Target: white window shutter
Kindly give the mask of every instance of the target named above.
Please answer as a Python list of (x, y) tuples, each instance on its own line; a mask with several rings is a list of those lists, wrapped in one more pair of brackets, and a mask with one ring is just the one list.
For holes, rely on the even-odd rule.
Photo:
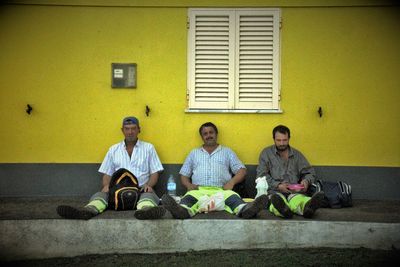
[(223, 109), (232, 109), (234, 104), (234, 97), (233, 93), (234, 81), (232, 75), (234, 68), (234, 51), (233, 47), (235, 38), (231, 38), (235, 31), (233, 25), (234, 21), (232, 13), (221, 10), (222, 11), (199, 11), (190, 13), (189, 46), (188, 56), (189, 60), (189, 79), (188, 84), (190, 92), (189, 101), (189, 108), (196, 108)]
[(279, 109), (279, 40), (279, 24), (280, 16), (278, 10), (264, 11), (237, 11), (236, 14), (236, 66), (235, 85), (236, 89), (235, 100), (235, 106), (239, 109)]
[(280, 38), (279, 34), (280, 14), (280, 9), (189, 9), (188, 68), (189, 109), (213, 109), (236, 110), (279, 110), (279, 90), (280, 85), (279, 68), (279, 46)]

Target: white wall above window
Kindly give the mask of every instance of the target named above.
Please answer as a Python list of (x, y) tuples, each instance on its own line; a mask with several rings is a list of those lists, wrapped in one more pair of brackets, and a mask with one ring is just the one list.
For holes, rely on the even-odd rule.
[(189, 9), (188, 60), (188, 97), (189, 107), (187, 111), (200, 112), (279, 112), (280, 76), (279, 56), (280, 40), (280, 9), (213, 9)]

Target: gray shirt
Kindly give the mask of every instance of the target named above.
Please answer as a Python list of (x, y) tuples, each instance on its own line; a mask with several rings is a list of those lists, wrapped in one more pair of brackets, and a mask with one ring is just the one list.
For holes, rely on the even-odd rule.
[(299, 183), (302, 179), (306, 179), (310, 184), (314, 182), (316, 176), (315, 171), (311, 165), (308, 162), (301, 152), (289, 146), (289, 155), (288, 160), (282, 159), (279, 154), (277, 150), (275, 145), (272, 145), (263, 149), (259, 157), (259, 164), (257, 168), (257, 177), (266, 176), (269, 188), (269, 190), (276, 190), (279, 183), (285, 182), (292, 183)]

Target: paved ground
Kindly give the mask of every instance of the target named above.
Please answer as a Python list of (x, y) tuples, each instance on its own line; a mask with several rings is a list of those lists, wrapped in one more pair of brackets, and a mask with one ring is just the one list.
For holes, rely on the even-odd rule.
[[(331, 221), (350, 221), (400, 223), (400, 201), (390, 200), (354, 200), (354, 206), (350, 208), (336, 209), (321, 209), (316, 212), (314, 220)], [(0, 198), (0, 220), (39, 219), (58, 219), (60, 218), (56, 212), (56, 207), (61, 204), (65, 205), (82, 206), (86, 204), (87, 198), (56, 197), (43, 197), (41, 198)], [(134, 211), (106, 211), (106, 212), (92, 219), (109, 219), (113, 218), (134, 219)], [(192, 219), (238, 219), (237, 217), (224, 212), (216, 212), (207, 214), (199, 214)], [(267, 211), (259, 213), (258, 219), (278, 219)], [(307, 220), (299, 216), (294, 216), (298, 220)], [(167, 213), (164, 218), (171, 219), (171, 215)]]
[(174, 266), (191, 267), (202, 266), (230, 266), (254, 267), (261, 266), (278, 266), (280, 267), (289, 266), (293, 267), (298, 266), (350, 266), (354, 267), (385, 266), (397, 266), (400, 261), (400, 256), (397, 250), (386, 251), (363, 249), (345, 249), (315, 248), (313, 249), (288, 249), (230, 250), (210, 251), (179, 253), (159, 254), (154, 255), (136, 254), (112, 255), (92, 255), (70, 258), (63, 258), (9, 262), (0, 262), (1, 266), (17, 266), (26, 267), (30, 266), (57, 267), (68, 266), (81, 267), (136, 266), (165, 266), (169, 267)]

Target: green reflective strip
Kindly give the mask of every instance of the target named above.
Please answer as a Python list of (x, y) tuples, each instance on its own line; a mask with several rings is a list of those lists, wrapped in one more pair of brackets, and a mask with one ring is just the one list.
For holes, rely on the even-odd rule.
[[(223, 190), (223, 188), (219, 187), (208, 187), (200, 186), (198, 190), (194, 190), (188, 191), (185, 195), (185, 196), (189, 195), (193, 197), (198, 200), (203, 196), (206, 195), (210, 197), (211, 196), (219, 192), (223, 193), (224, 197), (224, 201), (228, 198), (233, 195), (239, 195), (235, 192), (231, 190)], [(196, 203), (190, 208), (183, 205), (182, 206), (186, 207), (189, 211), (192, 217), (193, 216), (199, 212), (199, 207), (198, 203)], [(238, 211), (237, 208), (233, 212), (229, 206), (225, 205), (225, 211), (232, 214), (237, 214)]]
[(192, 217), (197, 214), (199, 209), (199, 205), (197, 204), (193, 205), (190, 209), (187, 205), (179, 205), (182, 207), (187, 209), (189, 213), (190, 216)]
[(283, 217), (283, 215), (281, 215), (279, 211), (274, 207), (272, 203), (271, 203), (269, 207), (269, 211), (272, 213), (276, 216)]
[[(275, 215), (275, 216), (284, 217), (274, 206), (272, 203), (271, 203), (269, 207), (269, 211)], [(284, 200), (285, 204), (289, 206), (290, 207), (288, 202), (286, 198), (283, 194), (279, 193), (276, 194), (278, 195)]]
[(303, 215), (305, 205), (311, 198), (305, 195), (301, 194), (296, 194), (296, 195), (292, 197), (289, 201), (289, 206), (292, 212), (297, 213), (295, 214)]
[(100, 213), (101, 213), (107, 208), (108, 204), (105, 200), (101, 198), (97, 198), (89, 202), (86, 206), (90, 206), (95, 207), (96, 210)]
[(223, 190), (222, 188), (218, 187), (199, 187), (199, 189), (198, 190), (194, 190), (188, 191), (185, 195), (185, 196), (188, 195), (192, 196), (197, 199), (204, 195), (210, 196), (218, 192), (222, 192)]
[[(311, 198), (303, 194), (298, 194), (292, 195), (291, 194), (289, 202), (281, 193), (277, 193), (285, 202), (293, 213), (295, 213), (299, 215), (303, 215), (305, 205)], [(272, 202), (268, 210), (272, 213), (277, 216), (283, 217), (279, 212), (273, 205)]]
[[(232, 213), (234, 214), (238, 214), (246, 205), (247, 204), (240, 204), (240, 205), (236, 207)], [(227, 205), (225, 208), (226, 210)]]
[(143, 208), (147, 206), (148, 207), (156, 207), (157, 205), (158, 204), (153, 201), (149, 199), (144, 199), (140, 200), (137, 204), (137, 208), (138, 210)]

